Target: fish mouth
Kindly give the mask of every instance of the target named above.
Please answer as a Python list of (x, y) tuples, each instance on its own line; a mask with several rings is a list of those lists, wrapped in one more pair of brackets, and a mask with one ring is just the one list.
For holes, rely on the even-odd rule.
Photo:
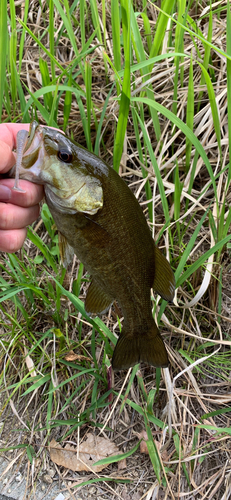
[(23, 151), (21, 164), (18, 167), (16, 163), (8, 173), (9, 177), (15, 177), (17, 169), (19, 169), (18, 176), (21, 179), (27, 180), (36, 183), (41, 184), (39, 177), (40, 177), (41, 165), (45, 152), (43, 142), (44, 135), (45, 131), (45, 127), (41, 127), (36, 121), (33, 121), (30, 126), (28, 137)]
[(28, 139), (24, 149), (22, 160), (22, 165), (23, 169), (28, 169), (32, 167), (36, 162), (39, 156), (39, 150), (40, 150), (43, 139), (43, 130), (41, 126), (35, 121), (34, 120), (30, 126)]

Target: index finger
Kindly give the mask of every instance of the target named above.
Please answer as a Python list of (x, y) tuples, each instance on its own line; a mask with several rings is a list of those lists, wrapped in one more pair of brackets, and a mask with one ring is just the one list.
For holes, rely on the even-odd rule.
[(8, 123), (6, 124), (0, 124), (0, 173), (4, 173), (11, 169), (15, 163), (15, 153), (11, 150), (16, 148), (16, 139), (18, 131), (23, 129), (29, 131), (29, 124)]

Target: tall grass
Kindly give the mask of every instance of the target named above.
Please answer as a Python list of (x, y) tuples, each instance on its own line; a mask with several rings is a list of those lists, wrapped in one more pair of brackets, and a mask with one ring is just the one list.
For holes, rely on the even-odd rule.
[[(230, 4), (197, 4), (198, 15), (194, 13), (192, 2), (163, 0), (160, 7), (154, 4), (114, 0), (110, 2), (82, 1), (51, 0), (41, 3), (42, 9), (38, 26), (29, 19), (30, 2), (26, 0), (23, 12), (13, 1), (0, 0), (0, 114), (3, 121), (29, 121), (35, 117), (42, 122), (65, 130), (89, 150), (104, 158), (130, 182), (147, 215), (155, 239), (168, 257), (175, 272), (178, 308), (156, 300), (154, 311), (162, 328), (171, 332), (169, 346), (172, 370), (181, 373), (174, 393), (177, 415), (167, 456), (159, 449), (169, 431), (160, 397), (166, 393), (158, 369), (155, 382), (152, 368), (140, 371), (137, 365), (128, 376), (127, 390), (120, 392), (120, 378), (116, 376), (115, 388), (108, 387), (112, 349), (121, 325), (117, 308), (103, 321), (99, 318), (91, 319), (86, 315), (83, 303), (83, 294), (89, 279), (81, 264), (74, 261), (70, 274), (59, 264), (58, 240), (53, 221), (46, 205), (42, 209), (42, 224), (28, 230), (28, 240), (22, 254), (1, 257), (0, 293), (1, 327), (4, 333), (0, 343), (4, 369), (0, 376), (2, 392), (5, 396), (2, 413), (11, 405), (18, 404), (18, 414), (24, 419), (24, 406), (27, 410), (39, 394), (42, 414), (36, 413), (32, 432), (45, 432), (44, 447), (53, 434), (66, 439), (78, 429), (105, 427), (105, 432), (110, 433), (113, 422), (107, 420), (111, 406), (112, 395), (119, 400), (114, 410), (114, 420), (124, 417), (125, 428), (128, 413), (146, 432), (148, 454), (157, 482), (151, 473), (148, 480), (174, 498), (193, 489), (213, 495), (206, 481), (196, 488), (193, 476), (198, 470), (203, 477), (203, 460), (208, 470), (211, 450), (219, 450), (221, 426), (225, 441), (230, 431), (223, 412), (230, 400), (222, 393), (219, 399), (207, 394), (207, 381), (215, 378), (217, 386), (228, 379), (229, 369), (230, 332), (225, 321), (221, 278), (227, 285), (230, 266), (229, 243), (231, 239), (230, 172), (229, 152), (231, 143), (231, 47), (230, 43), (231, 21)], [(29, 461), (33, 463), (32, 440), (27, 437), (25, 447)], [(224, 492), (228, 470), (225, 464), (218, 479)], [(123, 458), (138, 453), (137, 441), (133, 441), (130, 453), (125, 453)], [(31, 357), (36, 376), (27, 368), (27, 356)], [(217, 342), (220, 347), (219, 353), (207, 359)], [(69, 361), (69, 351), (77, 353), (77, 361)], [(178, 486), (174, 486), (173, 475), (178, 477)], [(22, 367), (15, 367), (18, 357)], [(186, 364), (193, 367), (185, 373)], [(9, 437), (8, 448), (14, 446)], [(201, 426), (199, 418), (207, 419)]]

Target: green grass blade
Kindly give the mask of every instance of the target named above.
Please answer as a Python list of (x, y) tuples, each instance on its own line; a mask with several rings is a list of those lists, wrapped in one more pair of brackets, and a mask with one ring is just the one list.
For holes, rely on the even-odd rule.
[(130, 53), (131, 49), (130, 44), (130, 16), (131, 0), (127, 1), (123, 0), (122, 4), (122, 8), (123, 16), (122, 14), (123, 33), (125, 56), (125, 66), (121, 100), (120, 105), (118, 121), (116, 132), (114, 149), (113, 160), (113, 166), (118, 173), (122, 154), (126, 130), (129, 110), (130, 108), (130, 98), (131, 94), (130, 83)]
[[(70, 91), (66, 91), (65, 95), (64, 104), (64, 115), (63, 117), (64, 121), (63, 126), (63, 130), (65, 133), (71, 110), (72, 102), (72, 92)], [(71, 74), (70, 74), (68, 82), (68, 86), (70, 86), (71, 88), (72, 76)]]
[(174, 0), (163, 0), (161, 6), (162, 10), (159, 13), (157, 21), (157, 27), (150, 53), (150, 58), (151, 58), (157, 55), (159, 51), (163, 41), (163, 39), (165, 35), (169, 15), (173, 7), (175, 2), (172, 1)]
[(210, 103), (213, 119), (214, 127), (218, 144), (220, 155), (220, 161), (222, 162), (221, 138), (220, 123), (215, 95), (211, 80), (208, 73), (201, 63), (199, 61), (198, 63), (201, 68), (207, 88)]
[[(19, 67), (18, 72), (19, 76), (21, 73), (21, 69), (23, 56), (24, 50), (25, 34), (26, 32), (24, 27), (23, 29), (20, 37), (19, 54)], [(27, 24), (28, 13), (29, 9), (29, 0), (25, 0), (24, 7), (24, 23)]]
[[(173, 113), (176, 114), (177, 112), (177, 96), (178, 84), (178, 80), (179, 66), (180, 60), (177, 56), (177, 58), (175, 58), (175, 64), (176, 70), (175, 68), (174, 83), (173, 103), (172, 107)], [(175, 52), (183, 52), (183, 40), (184, 30), (179, 23), (176, 27), (175, 42)], [(186, 0), (181, 0), (177, 2), (178, 6), (178, 17), (177, 15), (178, 20), (182, 22), (183, 26), (184, 25), (186, 21), (186, 17), (185, 13), (186, 9)], [(182, 74), (181, 76), (181, 81), (182, 79)], [(182, 80), (181, 82), (181, 87), (182, 85)]]
[(85, 0), (80, 0), (80, 24), (81, 38), (81, 42), (82, 48), (85, 44)]
[(110, 456), (104, 459), (102, 459), (94, 463), (94, 467), (96, 465), (104, 465), (121, 461), (122, 460), (127, 458), (136, 452), (140, 444), (140, 441), (138, 441), (138, 442), (132, 449), (125, 453), (114, 456)]
[[(227, 17), (226, 38), (227, 53), (229, 57), (229, 59), (227, 56), (227, 94), (228, 110), (227, 114), (228, 122), (228, 132), (229, 150), (231, 153), (231, 59), (230, 61), (231, 53), (231, 14), (230, 1), (228, 0), (227, 5)], [(229, 177), (231, 180), (231, 160), (229, 163)]]
[(7, 0), (1, 0), (0, 5), (0, 52), (1, 56), (0, 57), (0, 121), (2, 116), (3, 100), (5, 86), (6, 78), (6, 68), (7, 46), (8, 39), (7, 22)]
[[(49, 86), (51, 83), (48, 66), (47, 61), (40, 57), (39, 60), (39, 66), (42, 79), (42, 83), (44, 87)], [(45, 108), (49, 111), (51, 111), (53, 102), (53, 97), (51, 92), (49, 93), (44, 94), (44, 100)]]
[(55, 52), (54, 45), (55, 40), (54, 17), (54, 4), (53, 0), (49, 0), (49, 40), (50, 52), (52, 56), (51, 63), (51, 68), (52, 80), (55, 80), (55, 71), (54, 56)]
[(217, 197), (217, 191), (216, 184), (212, 168), (209, 161), (207, 156), (200, 142), (190, 129), (187, 126), (187, 125), (170, 111), (163, 106), (158, 103), (154, 101), (150, 101), (149, 99), (140, 97), (132, 97), (131, 102), (142, 102), (151, 106), (155, 107), (156, 110), (160, 112), (165, 116), (180, 129), (193, 144), (203, 160), (209, 173), (210, 178), (214, 189), (214, 193), (216, 201), (218, 202)]
[[(113, 51), (114, 61), (114, 65), (117, 71), (121, 70), (121, 53), (120, 32), (120, 20), (119, 5), (118, 0), (111, 0), (111, 15), (112, 29)], [(120, 93), (120, 87), (118, 82), (116, 83), (117, 89), (117, 95), (121, 94)]]
[(85, 64), (85, 84), (86, 88), (87, 112), (87, 124), (88, 138), (88, 142), (91, 143), (91, 116), (92, 98), (91, 100), (92, 92), (92, 70), (91, 65), (90, 63), (86, 61)]
[[(169, 213), (167, 200), (165, 195), (165, 191), (163, 183), (158, 165), (154, 154), (152, 146), (145, 127), (141, 119), (137, 113), (137, 118), (138, 118), (141, 129), (143, 133), (144, 138), (150, 157), (156, 177), (160, 194), (163, 209), (166, 223), (168, 223), (169, 219)], [(136, 100), (139, 101), (139, 98)]]
[[(194, 92), (193, 71), (193, 61), (191, 57), (189, 74), (188, 93), (187, 102), (186, 119), (186, 123), (189, 128), (189, 129), (193, 131), (194, 117)], [(186, 136), (186, 173), (188, 172), (190, 165), (191, 156), (192, 144), (190, 140)]]

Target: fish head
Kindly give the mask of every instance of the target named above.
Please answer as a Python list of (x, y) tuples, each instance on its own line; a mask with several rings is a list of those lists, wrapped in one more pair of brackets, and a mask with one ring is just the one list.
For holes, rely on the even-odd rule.
[[(40, 126), (35, 120), (31, 125), (28, 138), (26, 142), (20, 163), (18, 173), (19, 179), (24, 179), (35, 183), (44, 185), (47, 201), (59, 211), (65, 213), (70, 213), (82, 212), (90, 214), (95, 214), (103, 205), (103, 190), (101, 181), (90, 167), (87, 155), (85, 161), (82, 148), (78, 146), (58, 130)], [(15, 172), (15, 166), (10, 173), (11, 177)]]

